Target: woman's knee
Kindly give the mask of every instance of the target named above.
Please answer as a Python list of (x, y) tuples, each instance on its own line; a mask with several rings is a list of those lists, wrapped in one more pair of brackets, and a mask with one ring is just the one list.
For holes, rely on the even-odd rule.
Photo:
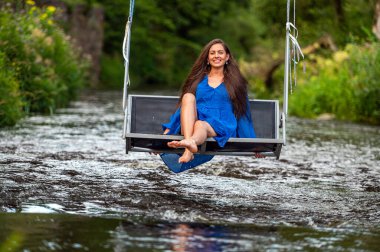
[(198, 120), (197, 120), (194, 125), (194, 127), (198, 128), (202, 128), (202, 129), (206, 130), (206, 126), (204, 121)]
[(197, 120), (194, 125), (195, 128), (197, 128), (201, 129), (209, 134), (209, 132), (213, 132), (214, 131), (210, 125), (205, 121), (199, 120)]
[(207, 133), (207, 136), (216, 136), (216, 132), (215, 131), (209, 123), (205, 121), (199, 120), (197, 120), (194, 125), (194, 128), (200, 128)]

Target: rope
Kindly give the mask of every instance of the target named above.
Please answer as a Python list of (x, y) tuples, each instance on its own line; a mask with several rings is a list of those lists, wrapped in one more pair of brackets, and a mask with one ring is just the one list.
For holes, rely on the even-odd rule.
[(123, 102), (122, 104), (124, 113), (124, 117), (123, 136), (121, 137), (125, 138), (126, 137), (128, 121), (127, 108), (128, 86), (130, 85), (129, 70), (129, 62), (130, 48), (131, 30), (134, 8), (134, 0), (130, 0), (129, 13), (128, 19), (125, 28), (125, 33), (123, 41), (122, 50), (122, 55), (123, 53), (125, 71), (124, 74), (124, 81), (123, 98)]
[(134, 7), (134, 0), (130, 0), (130, 1), (129, 16), (128, 21), (131, 21), (132, 22)]
[(290, 61), (289, 68), (289, 75), (290, 91), (292, 94), (293, 90), (293, 82), (295, 87), (297, 83), (297, 70), (296, 72), (297, 65), (300, 61), (300, 56), (304, 59), (304, 55), (302, 52), (301, 47), (300, 47), (297, 39), (298, 37), (298, 30), (296, 27), (296, 0), (293, 0), (293, 23), (290, 22), (290, 0), (288, 0), (287, 3), (287, 18), (286, 29), (288, 33), (289, 31), (289, 39), (292, 44), (292, 48), (291, 52), (289, 56), (289, 63)]
[(286, 24), (285, 57), (284, 82), (284, 88), (283, 111), (281, 117), (283, 142), (286, 146), (286, 118), (288, 111), (288, 104), (289, 84), (290, 82), (290, 94), (293, 90), (293, 85), (292, 81), (294, 80), (294, 85), (296, 85), (296, 80), (297, 76), (296, 69), (297, 65), (301, 59), (301, 57), (304, 58), (301, 48), (297, 40), (298, 36), (298, 31), (295, 25), (296, 21), (296, 9), (295, 5), (297, 0), (293, 0), (293, 24), (290, 20), (290, 4), (291, 0), (287, 0), (287, 20)]
[(134, 7), (134, 0), (130, 0), (129, 13), (128, 20), (125, 27), (125, 35), (123, 40), (122, 53), (123, 54), (125, 71), (124, 76), (124, 82), (123, 103), (123, 108), (125, 111), (127, 104), (127, 91), (129, 84), (130, 86), (129, 67), (130, 46), (131, 33), (131, 29), (133, 17)]
[[(294, 61), (293, 70), (294, 82), (294, 86), (296, 86), (297, 73), (296, 68), (297, 65), (296, 60), (296, 47), (294, 43), (293, 44), (293, 63)], [(295, 12), (296, 0), (294, 0), (293, 9), (293, 22), (294, 28), (296, 25), (296, 19)], [(295, 37), (296, 38), (298, 35), (298, 30), (294, 29), (293, 32), (293, 37)], [(293, 93), (293, 86), (291, 82), (290, 87), (290, 92)], [(296, 30), (297, 32), (297, 36), (296, 35)]]
[(288, 0), (287, 3), (287, 22), (289, 22), (289, 14), (290, 10), (289, 12), (290, 8), (290, 1)]

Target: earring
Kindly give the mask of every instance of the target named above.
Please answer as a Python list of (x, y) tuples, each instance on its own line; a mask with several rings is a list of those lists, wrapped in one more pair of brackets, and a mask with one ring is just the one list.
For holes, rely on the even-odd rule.
[(209, 65), (209, 62), (207, 62), (207, 65)]
[(225, 65), (228, 65), (228, 61), (227, 62), (226, 60)]

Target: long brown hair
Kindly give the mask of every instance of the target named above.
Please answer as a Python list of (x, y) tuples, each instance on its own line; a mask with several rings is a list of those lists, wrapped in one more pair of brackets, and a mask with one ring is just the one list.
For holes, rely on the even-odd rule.
[(203, 49), (199, 56), (192, 67), (190, 72), (182, 87), (181, 95), (180, 97), (179, 104), (181, 103), (183, 96), (187, 93), (191, 93), (195, 95), (197, 87), (199, 83), (211, 70), (211, 66), (207, 64), (208, 60), (208, 56), (210, 48), (215, 44), (221, 44), (226, 52), (229, 56), (228, 62), (224, 66), (224, 82), (229, 95), (232, 102), (235, 116), (238, 118), (243, 115), (246, 111), (247, 101), (247, 88), (248, 84), (247, 80), (243, 77), (239, 69), (238, 65), (231, 52), (229, 48), (222, 39), (214, 39), (207, 44)]

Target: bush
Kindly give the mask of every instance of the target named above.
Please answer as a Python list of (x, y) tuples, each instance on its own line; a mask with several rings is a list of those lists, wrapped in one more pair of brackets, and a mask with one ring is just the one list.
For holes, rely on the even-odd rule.
[(72, 47), (68, 38), (58, 26), (54, 22), (52, 17), (56, 10), (53, 6), (42, 9), (35, 7), (33, 1), (27, 0), (27, 9), (19, 12), (4, 8), (0, 10), (0, 50), (3, 54), (6, 62), (11, 63), (8, 67), (19, 84), (21, 98), (24, 112), (47, 112), (52, 113), (57, 108), (67, 105), (69, 101), (75, 97), (78, 91), (84, 85), (87, 66), (84, 61), (79, 59), (78, 55)]
[[(124, 60), (122, 56), (116, 54), (111, 56), (111, 55), (104, 54), (101, 58), (101, 71), (100, 80), (102, 87), (112, 89), (122, 89), (124, 84), (124, 66), (123, 64)], [(135, 78), (131, 78), (131, 81), (134, 82)]]
[(300, 78), (295, 92), (291, 97), (289, 103), (290, 112), (296, 116), (313, 118), (323, 113), (333, 113), (338, 119), (379, 124), (380, 124), (380, 81), (380, 70), (378, 67), (380, 63), (380, 43), (372, 43), (374, 44), (358, 45), (348, 44), (344, 50), (335, 52), (330, 58), (326, 58), (314, 55), (310, 55), (307, 64), (311, 75), (307, 78)]
[(14, 75), (12, 71), (8, 69), (5, 60), (4, 54), (0, 52), (0, 125), (7, 126), (13, 125), (21, 118), (22, 114), (21, 110), (22, 104), (20, 95), (19, 90), (19, 84)]

